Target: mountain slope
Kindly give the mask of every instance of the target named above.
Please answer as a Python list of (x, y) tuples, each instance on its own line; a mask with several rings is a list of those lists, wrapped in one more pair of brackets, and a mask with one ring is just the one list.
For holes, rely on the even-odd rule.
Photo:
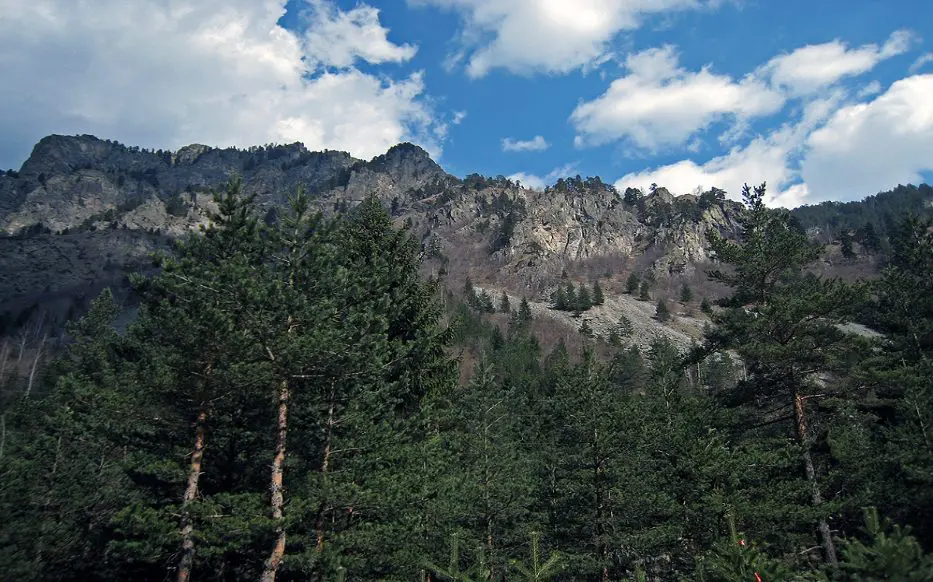
[[(712, 229), (733, 236), (739, 204), (725, 199), (721, 191), (675, 197), (663, 187), (645, 195), (630, 191), (622, 195), (598, 178), (567, 177), (541, 191), (523, 188), (504, 177), (488, 178), (473, 174), (461, 180), (445, 172), (421, 147), (402, 143), (367, 162), (337, 151), (311, 152), (299, 144), (220, 149), (194, 144), (174, 152), (144, 150), (89, 135), (43, 137), (20, 170), (0, 174), (0, 246), (0, 314), (13, 321), (25, 309), (43, 310), (54, 296), (58, 315), (84, 302), (88, 290), (123, 280), (126, 273), (145, 267), (147, 254), (205, 223), (213, 203), (211, 193), (235, 175), (242, 177), (245, 194), (253, 195), (269, 220), (299, 185), (309, 191), (317, 208), (327, 213), (343, 211), (369, 195), (377, 196), (399, 222), (408, 222), (424, 246), (427, 270), (447, 276), (449, 287), (458, 288), (465, 279), (545, 305), (563, 275), (580, 284), (601, 277), (611, 298), (619, 298), (628, 274), (635, 272), (652, 281), (651, 298), (673, 298), (681, 285), (690, 284), (704, 295), (715, 295), (702, 272), (710, 258), (705, 234)], [(592, 314), (599, 330), (603, 318), (596, 309)]]

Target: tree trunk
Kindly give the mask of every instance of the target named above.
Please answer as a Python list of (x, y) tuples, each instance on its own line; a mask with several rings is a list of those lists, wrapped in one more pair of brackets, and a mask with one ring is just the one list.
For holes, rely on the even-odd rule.
[[(804, 451), (803, 456), (806, 476), (811, 486), (811, 501), (814, 507), (822, 505), (823, 501), (815, 473), (815, 469), (810, 450), (808, 438), (804, 404), (805, 398), (798, 392), (794, 393), (795, 420), (798, 438)], [(824, 517), (820, 517), (818, 527), (825, 560), (834, 569), (839, 566), (834, 543), (828, 523)]]
[(271, 473), (271, 496), (272, 518), (278, 522), (276, 540), (269, 556), (265, 563), (264, 570), (261, 578), (262, 582), (275, 582), (277, 570), (284, 556), (286, 543), (286, 531), (282, 523), (284, 499), (283, 489), (284, 464), (286, 456), (286, 443), (288, 416), (288, 406), (290, 391), (288, 379), (281, 382), (278, 394), (278, 433)]
[(197, 417), (195, 435), (195, 441), (192, 453), (187, 484), (182, 503), (182, 517), (181, 521), (182, 541), (181, 553), (178, 564), (177, 582), (187, 582), (190, 577), (195, 551), (193, 536), (194, 527), (190, 517), (189, 506), (197, 498), (199, 478), (201, 473), (203, 454), (205, 443), (206, 422), (207, 416), (206, 408), (202, 405)]
[(6, 435), (5, 412), (0, 413), (0, 460), (2, 460), (4, 453)]
[(61, 452), (62, 436), (58, 436), (56, 443), (55, 455), (50, 474), (47, 480), (47, 486), (48, 490), (44, 501), (42, 513), (44, 517), (40, 530), (35, 559), (36, 571), (41, 571), (40, 568), (43, 562), (44, 544), (46, 537), (47, 525), (49, 521), (48, 511), (52, 503), (55, 490), (56, 475), (61, 456)]
[(331, 454), (332, 450), (332, 433), (335, 422), (334, 418), (335, 398), (336, 396), (332, 387), (331, 400), (329, 406), (327, 425), (327, 434), (322, 463), (321, 467), (322, 481), (324, 485), (323, 498), (321, 502), (316, 525), (316, 549), (322, 552), (325, 539), (324, 525), (328, 490), (326, 482), (327, 481)]
[(42, 350), (47, 339), (47, 335), (44, 335), (38, 347), (29, 373), (27, 385), (25, 393), (27, 399), (30, 395), (38, 365), (42, 355)]
[(27, 333), (25, 331), (21, 331), (19, 348), (18, 352), (17, 361), (17, 368), (21, 364), (25, 349), (28, 337)]
[(0, 347), (0, 391), (5, 387), (6, 373), (10, 351), (8, 340), (5, 340), (1, 349)]

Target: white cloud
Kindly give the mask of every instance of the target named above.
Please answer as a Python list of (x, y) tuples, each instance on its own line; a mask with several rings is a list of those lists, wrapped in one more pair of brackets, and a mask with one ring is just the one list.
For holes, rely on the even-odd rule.
[[(301, 140), (311, 149), (342, 149), (362, 157), (374, 156), (401, 140), (414, 139), (436, 154), (438, 132), (424, 97), (424, 83), (420, 73), (396, 80), (366, 74), (348, 65), (357, 59), (376, 62), (404, 60), (414, 49), (389, 43), (373, 9), (362, 5), (345, 14), (314, 1), (312, 9), (323, 10), (326, 18), (314, 22), (305, 38), (278, 25), (286, 0), (134, 0), (96, 0), (93, 5), (65, 0), (5, 0), (0, 27), (0, 107), (5, 112), (0, 118), (0, 164), (20, 161), (39, 137), (49, 133), (92, 133), (147, 147), (173, 148), (194, 142), (225, 146)], [(342, 69), (326, 71), (316, 68), (324, 64)], [(325, 51), (319, 45), (324, 38), (332, 45)]]
[(467, 116), (467, 111), (458, 111), (454, 112), (454, 116), (451, 122), (454, 125), (459, 125)]
[(684, 160), (660, 167), (625, 175), (614, 184), (621, 191), (630, 186), (644, 188), (653, 183), (666, 187), (674, 194), (691, 193), (697, 188), (707, 190), (714, 186), (726, 190), (730, 198), (739, 199), (742, 186), (746, 182), (750, 184), (768, 183), (770, 204), (793, 207), (801, 204), (808, 193), (806, 185), (799, 183), (799, 173), (792, 160), (800, 153), (810, 132), (826, 120), (844, 98), (844, 92), (836, 91), (823, 99), (810, 102), (802, 111), (800, 119), (794, 123), (788, 123), (766, 136), (757, 136), (744, 146), (735, 146), (727, 153), (700, 164), (692, 160)]
[(859, 90), (857, 96), (860, 98), (868, 97), (880, 93), (882, 89), (881, 83), (877, 80), (873, 80)]
[(785, 98), (752, 76), (737, 81), (728, 76), (715, 74), (706, 67), (697, 72), (690, 72), (678, 66), (678, 57), (672, 46), (647, 50), (630, 56), (625, 60), (629, 74), (612, 82), (607, 91), (595, 100), (579, 104), (570, 118), (578, 133), (575, 143), (579, 146), (598, 145), (625, 138), (641, 148), (652, 150), (684, 144), (697, 132), (726, 117), (740, 121), (777, 112), (783, 105)]
[(833, 84), (845, 77), (857, 76), (871, 70), (881, 61), (903, 53), (909, 49), (913, 37), (908, 31), (895, 31), (881, 47), (871, 43), (851, 50), (845, 43), (837, 40), (821, 44), (804, 46), (793, 51), (773, 58), (758, 70), (757, 75), (763, 78), (768, 78), (773, 86), (796, 96), (813, 93)]
[(527, 140), (516, 140), (508, 137), (501, 140), (502, 151), (509, 152), (544, 151), (550, 146), (545, 139), (540, 135), (536, 135), (533, 139)]
[(389, 41), (387, 37), (389, 31), (380, 24), (378, 9), (362, 4), (346, 12), (339, 10), (328, 0), (307, 0), (308, 10), (304, 15), (308, 28), (303, 39), (306, 53), (312, 62), (316, 61), (325, 66), (343, 68), (352, 66), (356, 60), (360, 59), (372, 64), (379, 64), (389, 62), (403, 62), (409, 60), (415, 55), (417, 48), (411, 45), (397, 45)]
[(933, 171), (933, 103), (928, 96), (933, 93), (933, 74), (911, 76), (895, 82), (883, 93), (868, 102), (849, 102), (843, 90), (836, 90), (829, 98), (807, 102), (799, 121), (787, 124), (765, 136), (759, 136), (743, 147), (734, 147), (726, 154), (702, 163), (686, 160), (624, 176), (615, 183), (620, 190), (629, 186), (644, 187), (653, 182), (667, 187), (674, 193), (692, 192), (698, 185), (706, 189), (712, 186), (724, 188), (735, 198), (744, 182), (755, 183), (767, 180), (771, 196), (769, 204), (789, 207), (826, 200), (852, 200), (905, 183), (922, 181), (924, 172)]
[(929, 99), (933, 91), (933, 74), (911, 76), (896, 82), (885, 92), (870, 102), (850, 105), (837, 110), (822, 127), (812, 133), (807, 140), (807, 152), (801, 164), (801, 173), (812, 194), (820, 199), (853, 199), (893, 187), (900, 183), (922, 181), (921, 172), (933, 170), (933, 100)]
[(933, 52), (929, 52), (922, 55), (915, 60), (910, 66), (908, 70), (911, 74), (916, 72), (927, 65), (933, 62)]
[(591, 67), (608, 58), (611, 54), (609, 43), (621, 31), (638, 29), (645, 16), (718, 5), (720, 1), (688, 0), (408, 0), (412, 6), (430, 5), (457, 10), (467, 22), (461, 39), (464, 46), (447, 60), (448, 66), (454, 66), (465, 60), (467, 73), (473, 78), (485, 76), (492, 68), (503, 68), (516, 73), (566, 73), (581, 67)]
[(575, 174), (577, 165), (576, 163), (569, 163), (554, 169), (543, 177), (533, 174), (523, 172), (519, 172), (509, 175), (507, 179), (520, 182), (523, 187), (535, 190), (542, 190), (547, 186), (554, 183), (557, 179)]

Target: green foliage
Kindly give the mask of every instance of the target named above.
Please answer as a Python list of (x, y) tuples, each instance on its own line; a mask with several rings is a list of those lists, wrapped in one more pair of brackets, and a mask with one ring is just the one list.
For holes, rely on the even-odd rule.
[(179, 217), (183, 217), (187, 215), (189, 209), (180, 195), (174, 195), (165, 202), (166, 211), (170, 216)]
[(736, 530), (734, 517), (728, 514), (727, 521), (729, 529), (729, 536), (718, 541), (710, 552), (699, 561), (698, 579), (722, 582), (770, 581), (799, 580), (787, 565), (768, 556), (755, 541), (747, 539), (745, 535)]
[(864, 513), (865, 526), (864, 530), (868, 537), (868, 543), (856, 539), (846, 540), (842, 546), (843, 564), (842, 568), (854, 582), (872, 582), (886, 580), (895, 580), (907, 582), (933, 581), (933, 556), (925, 553), (916, 539), (909, 535), (909, 529), (894, 525), (887, 519), (881, 520), (875, 508), (865, 508)]
[(547, 559), (542, 562), (540, 548), (540, 532), (531, 532), (531, 548), (530, 563), (527, 565), (516, 560), (512, 560), (511, 564), (513, 568), (517, 573), (516, 579), (525, 582), (546, 582), (552, 579), (561, 569), (561, 557), (559, 552), (552, 553)]
[(638, 299), (642, 301), (650, 301), (650, 292), (649, 294), (650, 287), (650, 283), (646, 280), (642, 280), (640, 284), (639, 291), (639, 295)]
[(628, 276), (626, 283), (626, 292), (630, 294), (634, 294), (639, 288), (641, 281), (638, 275), (633, 272)]
[(499, 307), (499, 311), (503, 313), (510, 313), (511, 308), (508, 296), (504, 290), (500, 296)]
[(851, 233), (847, 230), (843, 230), (840, 234), (841, 253), (844, 258), (851, 259), (856, 257), (853, 247), (853, 239)]
[(604, 293), (602, 289), (598, 281), (594, 281), (592, 291), (592, 305), (596, 306), (603, 305), (605, 300)]
[(828, 236), (826, 242), (838, 236), (842, 231), (862, 231), (855, 236), (865, 247), (874, 252), (881, 250), (883, 246), (883, 240), (892, 234), (900, 217), (911, 214), (924, 218), (933, 218), (930, 202), (933, 198), (933, 188), (926, 184), (917, 185), (901, 185), (887, 192), (882, 192), (859, 201), (844, 202), (828, 201), (813, 205), (805, 205), (793, 210), (792, 214), (802, 229), (818, 228)]
[[(660, 336), (646, 346), (624, 345), (634, 332), (625, 316), (606, 335), (613, 349), (584, 340), (581, 355), (561, 343), (543, 357), (526, 298), (517, 306), (465, 282), (462, 299), (419, 276), (419, 244), (406, 229), (398, 230), (374, 197), (332, 219), (310, 212), (310, 198), (298, 191), (286, 210), (261, 216), (235, 180), (217, 197), (218, 211), (204, 231), (180, 241), (173, 255), (157, 257), (157, 274), (135, 277), (139, 317), (123, 332), (113, 328), (120, 309), (108, 292), (98, 297), (88, 315), (68, 329), (73, 339), (36, 391), (4, 411), (0, 465), (0, 560), (16, 580), (111, 580), (172, 578), (189, 555), (193, 578), (208, 580), (257, 579), (280, 530), (288, 536), (279, 579), (406, 580), (430, 574), (434, 580), (754, 580), (931, 579), (933, 458), (927, 437), (932, 415), (933, 230), (922, 219), (886, 226), (891, 254), (883, 276), (869, 288), (811, 275), (812, 246), (787, 213), (764, 208), (764, 187), (745, 191), (746, 211), (738, 217), (740, 237), (727, 241), (712, 235), (714, 250), (725, 266), (713, 275), (731, 288), (702, 344), (687, 354)], [(278, 448), (281, 386), (289, 387), (283, 513), (279, 519), (270, 502), (270, 464)], [(555, 306), (580, 313), (600, 302), (600, 287), (564, 279), (552, 298)], [(816, 557), (823, 525), (841, 549), (838, 571)], [(890, 527), (869, 511), (865, 536), (852, 537), (867, 504), (913, 529)], [(859, 340), (841, 327), (854, 315), (884, 335)], [(627, 291), (648, 294), (653, 277), (630, 276)], [(572, 177), (559, 183), (567, 191), (606, 186)], [(510, 315), (507, 334), (485, 316), (495, 308)], [(697, 202), (708, 209), (723, 202), (715, 189)], [(506, 215), (513, 206), (507, 195), (488, 203)], [(461, 383), (450, 354), (460, 355)], [(582, 320), (580, 333), (591, 335), (590, 320)]]
[(679, 298), (681, 303), (685, 304), (691, 302), (693, 299), (693, 293), (691, 289), (687, 283), (684, 283), (681, 288)]
[(670, 320), (672, 316), (665, 300), (663, 299), (659, 299), (656, 308), (655, 316), (658, 321), (662, 322), (666, 322)]

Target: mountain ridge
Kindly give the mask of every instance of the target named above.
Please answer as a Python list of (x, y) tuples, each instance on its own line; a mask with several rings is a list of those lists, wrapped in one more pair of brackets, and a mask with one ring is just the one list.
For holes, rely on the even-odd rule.
[[(462, 179), (449, 174), (416, 144), (402, 143), (367, 161), (336, 151), (311, 152), (299, 143), (222, 149), (195, 143), (175, 151), (147, 150), (88, 135), (74, 136), (51, 135), (41, 139), (19, 171), (0, 172), (0, 248), (6, 258), (0, 262), (0, 309), (11, 321), (38, 296), (87, 296), (87, 289), (122, 281), (128, 272), (144, 267), (152, 250), (168, 248), (169, 240), (206, 224), (213, 203), (211, 192), (234, 176), (242, 177), (245, 195), (255, 195), (259, 208), (269, 219), (299, 185), (307, 190), (317, 210), (341, 213), (371, 194), (383, 202), (397, 222), (409, 224), (424, 248), (427, 270), (446, 276), (452, 289), (467, 279), (544, 304), (566, 273), (579, 282), (605, 277), (609, 293), (620, 295), (625, 274), (636, 272), (659, 282), (657, 295), (671, 299), (680, 283), (702, 286), (703, 265), (712, 260), (705, 234), (712, 230), (733, 237), (741, 204), (725, 198), (721, 190), (675, 196), (662, 187), (646, 193), (631, 190), (621, 193), (598, 177), (565, 177), (541, 190), (528, 189), (502, 176), (492, 178), (471, 174)], [(45, 248), (56, 258), (31, 261), (23, 257), (42, 254)]]

